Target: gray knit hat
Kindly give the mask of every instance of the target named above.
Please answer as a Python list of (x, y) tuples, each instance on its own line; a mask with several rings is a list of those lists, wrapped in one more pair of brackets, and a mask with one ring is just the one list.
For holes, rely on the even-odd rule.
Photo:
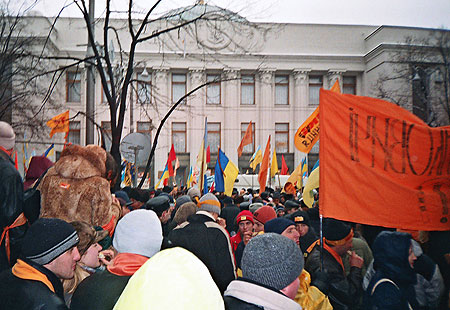
[(250, 203), (249, 210), (250, 212), (255, 213), (259, 208), (263, 207), (263, 204), (258, 202), (256, 202), (251, 204)]
[(253, 237), (245, 247), (241, 263), (243, 277), (261, 284), (268, 286), (277, 290), (281, 290), (293, 282), (302, 272), (304, 264), (304, 260), (303, 255), (298, 245), (294, 242), (286, 237), (273, 233), (267, 233)]
[(197, 201), (193, 198), (196, 197), (200, 198), (201, 195), (200, 190), (196, 187), (192, 187), (188, 190), (187, 194), (191, 199), (191, 200), (195, 202)]
[(149, 258), (160, 251), (163, 238), (161, 224), (155, 212), (151, 210), (140, 209), (138, 210), (132, 211), (119, 220), (114, 233), (113, 244), (114, 248), (120, 253), (129, 253), (141, 255)]
[(198, 204), (199, 210), (207, 211), (215, 213), (220, 214), (221, 210), (220, 207), (220, 203), (219, 201), (214, 194), (210, 193), (207, 193), (201, 197)]
[(191, 202), (192, 202), (191, 198), (187, 195), (183, 195), (179, 197), (176, 200), (176, 206), (177, 208), (181, 207), (184, 203)]
[(16, 137), (13, 129), (10, 124), (7, 123), (3, 121), (0, 121), (0, 146), (4, 147), (7, 150), (11, 149), (14, 147), (15, 143), (15, 137)]

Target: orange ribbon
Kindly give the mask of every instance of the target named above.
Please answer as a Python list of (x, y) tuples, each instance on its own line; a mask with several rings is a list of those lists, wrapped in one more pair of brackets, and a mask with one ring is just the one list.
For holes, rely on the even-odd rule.
[(22, 279), (39, 281), (40, 282), (44, 283), (51, 291), (55, 293), (55, 290), (52, 284), (45, 274), (42, 273), (23, 261), (19, 259), (18, 259), (16, 264), (14, 265), (12, 269), (12, 273), (17, 277)]
[(16, 227), (23, 225), (27, 223), (27, 220), (24, 214), (25, 213), (21, 213), (11, 225), (5, 227), (0, 238), (0, 245), (5, 239), (5, 248), (8, 260), (9, 262), (10, 260), (10, 243), (9, 230)]
[(113, 260), (112, 265), (107, 266), (108, 271), (115, 275), (122, 276), (126, 276), (133, 275), (149, 258), (141, 255), (130, 253), (119, 253)]

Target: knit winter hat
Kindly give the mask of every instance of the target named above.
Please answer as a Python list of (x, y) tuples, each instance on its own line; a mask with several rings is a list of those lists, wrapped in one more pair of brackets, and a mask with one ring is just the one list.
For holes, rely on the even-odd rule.
[(264, 204), (257, 202), (250, 204), (249, 208), (250, 212), (254, 213), (255, 212), (260, 208), (264, 206), (262, 205)]
[(138, 209), (127, 214), (121, 219), (120, 219), (116, 227), (113, 240), (113, 247), (120, 253), (130, 253), (145, 256), (150, 258), (155, 254), (160, 251), (163, 237), (161, 224), (155, 212), (150, 210)]
[(304, 224), (308, 226), (310, 226), (310, 219), (308, 214), (304, 211), (296, 211), (289, 216), (290, 219), (296, 223), (294, 224)]
[(348, 225), (342, 221), (331, 218), (324, 218), (323, 221), (324, 226), (323, 233), (324, 236), (327, 241), (332, 241), (330, 243), (337, 245), (343, 244), (353, 237), (351, 226)]
[(210, 193), (207, 193), (200, 198), (198, 205), (199, 209), (202, 210), (220, 214), (221, 210), (220, 207), (220, 203), (219, 201), (214, 194)]
[(253, 215), (254, 219), (255, 219), (264, 224), (270, 220), (271, 220), (277, 217), (275, 210), (272, 207), (268, 206), (264, 206), (255, 211), (255, 212)]
[(248, 220), (254, 224), (254, 220), (253, 215), (250, 211), (244, 210), (245, 211), (241, 211), (236, 217), (236, 223), (238, 224), (242, 221)]
[(301, 273), (303, 268), (304, 262), (303, 254), (297, 244), (286, 237), (273, 233), (266, 233), (252, 238), (245, 248), (243, 254), (241, 264), (243, 277), (256, 282), (270, 287), (277, 290), (283, 289), (295, 280)]
[(186, 221), (189, 216), (196, 213), (198, 209), (196, 204), (190, 201), (189, 201), (180, 206), (176, 212), (175, 215), (173, 219), (178, 225)]
[(22, 256), (40, 265), (44, 265), (49, 263), (59, 256), (78, 244), (79, 238), (74, 227), (68, 223), (60, 219), (52, 218), (38, 218), (28, 229), (22, 241)]
[(267, 233), (273, 232), (272, 233), (282, 234), (283, 231), (290, 226), (295, 224), (293, 221), (286, 218), (281, 217), (279, 218), (275, 218), (265, 223), (264, 228), (264, 232)]
[(11, 149), (14, 147), (15, 143), (15, 134), (13, 129), (10, 124), (7, 123), (3, 121), (0, 121), (0, 146), (1, 146), (7, 150)]
[(200, 198), (201, 194), (200, 195), (200, 190), (196, 187), (192, 187), (188, 190), (187, 194), (191, 199), (191, 200), (195, 202), (197, 201), (193, 198), (196, 197)]

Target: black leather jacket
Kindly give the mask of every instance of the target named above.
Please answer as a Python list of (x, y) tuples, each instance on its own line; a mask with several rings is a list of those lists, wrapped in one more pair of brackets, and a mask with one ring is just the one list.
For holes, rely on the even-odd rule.
[(55, 290), (55, 294), (42, 282), (34, 280), (28, 280), (19, 278), (12, 274), (12, 270), (11, 269), (3, 271), (0, 275), (0, 310), (9, 310), (13, 309), (18, 310), (39, 310), (43, 309), (50, 310), (64, 310), (68, 309), (65, 304), (63, 294), (63, 288), (60, 280), (49, 270), (40, 265), (35, 264), (27, 260), (23, 260), (31, 266), (45, 275), (52, 284)]
[[(20, 175), (16, 169), (10, 157), (0, 149), (0, 235), (1, 235), (5, 227), (11, 225), (23, 211), (23, 183)], [(19, 254), (21, 241), (26, 231), (27, 224), (23, 225), (9, 230), (10, 252), (11, 263), (8, 262), (5, 247), (5, 240), (3, 240), (0, 246), (0, 271), (9, 269), (15, 262)]]

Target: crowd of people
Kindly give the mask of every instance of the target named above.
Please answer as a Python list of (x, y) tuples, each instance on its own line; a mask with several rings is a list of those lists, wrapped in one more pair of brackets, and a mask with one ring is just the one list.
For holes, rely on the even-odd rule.
[(116, 187), (119, 169), (111, 155), (98, 146), (67, 145), (54, 165), (46, 160), (36, 160), (27, 173), (30, 177), (24, 183), (13, 160), (15, 135), (9, 123), (0, 122), (0, 299), (0, 309), (309, 309), (323, 310), (336, 309), (391, 309), (440, 310), (449, 308), (450, 264), (450, 231), (438, 232), (401, 231), (397, 229), (362, 225), (329, 218), (320, 219), (318, 189), (312, 209), (305, 206), (298, 192), (267, 189), (263, 192), (246, 189), (234, 189), (231, 197), (215, 192), (202, 194), (197, 187), (183, 188), (165, 186), (162, 190)]

